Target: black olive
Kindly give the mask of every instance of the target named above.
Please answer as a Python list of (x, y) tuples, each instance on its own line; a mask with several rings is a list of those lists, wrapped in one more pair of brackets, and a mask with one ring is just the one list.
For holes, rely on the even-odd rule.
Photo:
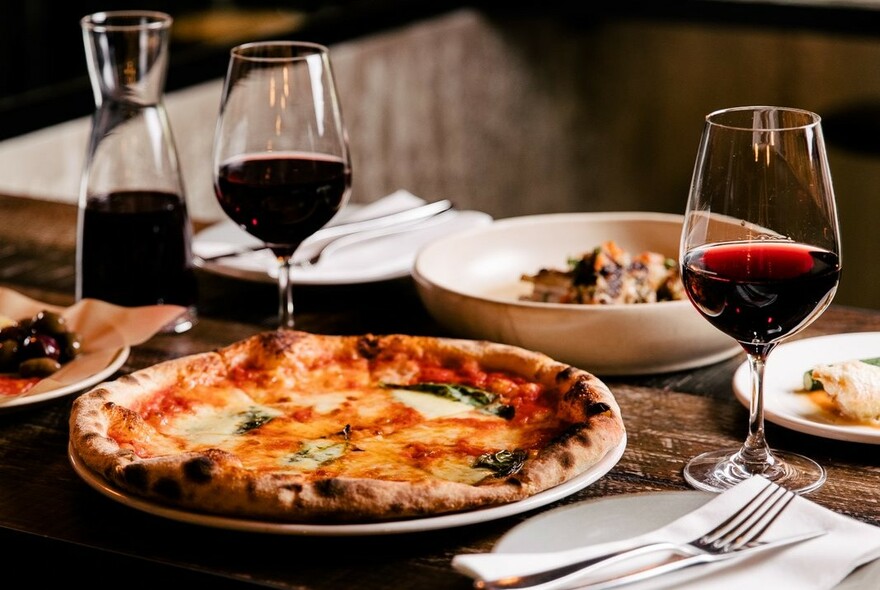
[(25, 318), (18, 321), (17, 324), (22, 331), (26, 334), (31, 333), (32, 318)]
[(52, 336), (41, 334), (31, 334), (23, 340), (21, 348), (21, 354), (23, 359), (30, 359), (43, 357), (47, 357), (53, 360), (57, 360), (60, 356), (61, 352), (57, 340)]
[(32, 319), (30, 330), (34, 333), (56, 336), (66, 333), (68, 330), (65, 318), (59, 314), (51, 311), (43, 310), (36, 314)]
[(0, 372), (12, 372), (16, 370), (20, 361), (19, 354), (19, 345), (17, 341), (12, 339), (8, 340), (5, 340), (0, 343)]
[(17, 323), (15, 324), (11, 324), (0, 328), (0, 341), (13, 340), (20, 343), (28, 333)]
[(81, 350), (82, 338), (78, 332), (67, 332), (57, 338), (59, 348), (61, 352), (58, 360), (63, 363), (69, 362), (78, 356)]
[(45, 357), (33, 358), (23, 361), (19, 366), (19, 372), (22, 377), (44, 377), (52, 374), (61, 368), (61, 364), (57, 361), (53, 359)]

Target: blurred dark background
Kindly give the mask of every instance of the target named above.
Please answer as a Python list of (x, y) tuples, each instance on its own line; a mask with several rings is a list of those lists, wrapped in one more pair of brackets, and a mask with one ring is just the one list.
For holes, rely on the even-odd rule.
[(490, 17), (526, 19), (550, 17), (585, 32), (608, 20), (645, 20), (662, 25), (671, 22), (769, 29), (779, 31), (816, 31), (823, 34), (880, 35), (880, 11), (870, 10), (880, 6), (872, 0), (833, 1), (667, 0), (648, 4), (619, 0), (605, 4), (548, 0), (532, 5), (489, 0), (462, 3), (451, 0), (283, 0), (265, 1), (233, 0), (155, 0), (147, 3), (134, 0), (0, 0), (3, 16), (0, 43), (0, 140), (91, 113), (93, 108), (79, 22), (87, 14), (106, 10), (139, 9), (164, 11), (175, 17), (166, 90), (170, 91), (224, 75), (228, 49), (240, 42), (265, 38), (302, 38), (327, 45), (397, 27), (459, 8), (475, 8)]
[(101, 11), (131, 9), (155, 10), (171, 14), (175, 19), (172, 34), (167, 92), (224, 75), (229, 48), (240, 42), (272, 38), (300, 38), (327, 44), (375, 32), (436, 14), (463, 3), (440, 1), (338, 0), (295, 0), (267, 2), (220, 0), (98, 1), (66, 0), (0, 0), (3, 15), (0, 40), (0, 140), (92, 113), (94, 107), (88, 77), (79, 20), (85, 15)]

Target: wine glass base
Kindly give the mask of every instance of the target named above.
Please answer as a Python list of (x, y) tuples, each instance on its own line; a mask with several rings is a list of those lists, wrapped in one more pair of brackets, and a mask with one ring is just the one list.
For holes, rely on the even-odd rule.
[(197, 324), (198, 316), (196, 308), (192, 306), (186, 309), (186, 311), (163, 327), (160, 331), (160, 333), (167, 334), (180, 334), (188, 331)]
[(696, 489), (716, 493), (720, 493), (755, 475), (760, 475), (777, 484), (799, 494), (811, 492), (822, 486), (826, 479), (825, 469), (813, 460), (798, 454), (772, 450), (770, 463), (765, 467), (756, 469), (742, 461), (739, 456), (740, 448), (730, 448), (704, 453), (694, 458), (685, 466), (683, 473), (687, 482)]

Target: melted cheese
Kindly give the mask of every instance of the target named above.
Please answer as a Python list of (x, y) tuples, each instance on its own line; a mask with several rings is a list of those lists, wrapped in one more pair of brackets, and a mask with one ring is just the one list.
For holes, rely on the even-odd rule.
[(441, 397), (428, 393), (399, 389), (394, 389), (391, 393), (396, 400), (417, 411), (425, 417), (430, 419), (466, 413), (475, 411), (475, 407), (469, 404)]
[(313, 408), (317, 412), (323, 414), (329, 413), (341, 407), (348, 399), (357, 397), (357, 393), (352, 391), (333, 391), (316, 393), (309, 396), (298, 396), (297, 401), (298, 405), (305, 406)]
[[(183, 406), (176, 412), (153, 412), (147, 422), (156, 430), (155, 443), (171, 437), (182, 450), (201, 451), (215, 447), (237, 457), (245, 469), (281, 473), (288, 472), (316, 478), (353, 477), (408, 481), (439, 479), (473, 484), (493, 475), (490, 470), (474, 467), (475, 459), (485, 453), (526, 448), (539, 442), (536, 434), (558, 422), (551, 412), (528, 424), (513, 423), (469, 404), (425, 392), (377, 387), (320, 391), (300, 391), (286, 385), (282, 390), (245, 391), (238, 395), (231, 395), (220, 387), (214, 390), (210, 403)], [(262, 403), (247, 401), (254, 397), (261, 399)], [(157, 443), (152, 452), (161, 451)]]
[(169, 423), (167, 433), (185, 439), (197, 447), (212, 447), (221, 446), (224, 442), (235, 439), (249, 430), (249, 426), (260, 420), (264, 421), (283, 415), (280, 410), (267, 406), (251, 404), (247, 406), (228, 407), (220, 410), (212, 406), (205, 406), (197, 407), (194, 412), (187, 414), (178, 414), (173, 421)]

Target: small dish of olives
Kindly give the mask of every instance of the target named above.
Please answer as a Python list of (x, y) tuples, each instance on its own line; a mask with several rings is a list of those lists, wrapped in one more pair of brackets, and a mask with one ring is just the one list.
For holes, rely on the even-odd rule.
[(77, 332), (70, 329), (64, 317), (55, 311), (42, 310), (33, 316), (6, 323), (0, 329), (0, 373), (14, 373), (26, 378), (33, 377), (45, 377), (52, 374), (79, 355), (82, 347), (82, 336)]

